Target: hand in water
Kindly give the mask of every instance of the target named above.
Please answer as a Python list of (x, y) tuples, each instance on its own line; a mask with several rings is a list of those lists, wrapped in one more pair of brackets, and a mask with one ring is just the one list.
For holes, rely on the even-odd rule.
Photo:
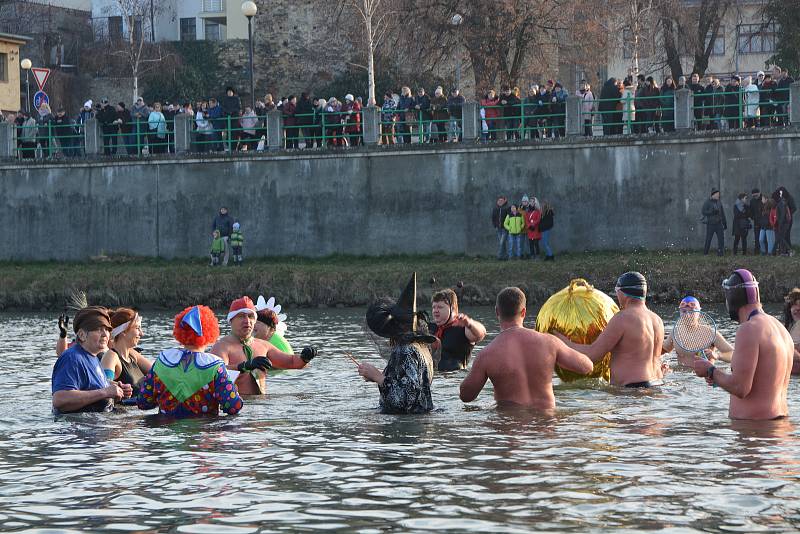
[(61, 313), (63, 314), (59, 315), (58, 322), (59, 333), (61, 338), (67, 338), (67, 330), (69, 323), (69, 316), (65, 313)]
[(104, 390), (107, 397), (115, 400), (116, 401), (120, 401), (124, 396), (124, 391), (117, 382), (111, 381), (108, 386)]
[(662, 361), (660, 369), (661, 368), (662, 377), (672, 371), (671, 370), (671, 369), (668, 363), (669, 362), (663, 362)]
[(313, 347), (306, 347), (302, 350), (300, 358), (306, 363), (308, 363), (317, 356), (317, 349)]
[(242, 362), (237, 366), (237, 370), (242, 373), (258, 369), (262, 371), (265, 371), (273, 368), (271, 361), (265, 356), (259, 356), (254, 358), (249, 361)]
[(360, 376), (366, 381), (376, 382), (380, 383), (383, 376), (382, 372), (374, 366), (368, 363), (361, 363), (358, 367), (358, 371)]
[(123, 398), (127, 398), (126, 399), (131, 397), (133, 393), (133, 389), (131, 385), (129, 384), (122, 383), (118, 383), (118, 385), (122, 391), (123, 395)]

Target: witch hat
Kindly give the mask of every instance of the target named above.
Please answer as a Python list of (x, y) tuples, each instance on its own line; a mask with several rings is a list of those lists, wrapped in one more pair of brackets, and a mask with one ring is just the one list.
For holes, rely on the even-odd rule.
[(405, 334), (410, 334), (417, 340), (429, 343), (434, 342), (436, 338), (429, 335), (427, 331), (419, 331), (418, 326), (416, 300), (416, 272), (414, 272), (397, 301), (393, 303), (389, 300), (384, 299), (372, 304), (368, 309), (366, 317), (369, 328), (379, 336), (387, 338), (395, 338)]

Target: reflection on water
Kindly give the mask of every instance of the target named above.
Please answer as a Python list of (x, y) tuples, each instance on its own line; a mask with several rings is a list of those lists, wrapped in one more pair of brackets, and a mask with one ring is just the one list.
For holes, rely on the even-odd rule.
[[(229, 418), (169, 421), (131, 409), (109, 414), (83, 414), (54, 419), (50, 412), (49, 380), (52, 367), (55, 318), (33, 314), (0, 316), (7, 371), (0, 376), (0, 474), (0, 531), (94, 531), (232, 533), (320, 530), (348, 532), (425, 531), (527, 532), (548, 530), (605, 531), (611, 528), (738, 531), (791, 530), (800, 523), (800, 441), (792, 419), (765, 423), (731, 423), (727, 418), (727, 394), (684, 372), (669, 374), (667, 386), (656, 392), (624, 392), (600, 383), (556, 385), (557, 413), (547, 416), (520, 409), (495, 408), (489, 389), (471, 406), (457, 400), (461, 372), (435, 377), (434, 391), (435, 412), (422, 416), (387, 416), (379, 414), (376, 388), (360, 379), (343, 351), (382, 365), (362, 334), (363, 310), (291, 312), (289, 337), (295, 348), (311, 342), (325, 349), (309, 368), (269, 378), (269, 398), (249, 398), (241, 415)], [(146, 314), (144, 346), (149, 355), (170, 345), (171, 322), (167, 314)], [(489, 340), (498, 332), (490, 309), (470, 310), (490, 328)], [(799, 387), (793, 382), (790, 389), (790, 410)], [(728, 337), (733, 325), (717, 315)]]

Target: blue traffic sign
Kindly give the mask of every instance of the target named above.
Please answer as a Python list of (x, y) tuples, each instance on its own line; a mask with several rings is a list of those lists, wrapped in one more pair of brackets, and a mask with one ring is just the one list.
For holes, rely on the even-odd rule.
[(43, 91), (39, 91), (35, 93), (33, 100), (34, 108), (38, 110), (42, 103), (46, 103), (49, 104), (49, 98), (47, 94)]

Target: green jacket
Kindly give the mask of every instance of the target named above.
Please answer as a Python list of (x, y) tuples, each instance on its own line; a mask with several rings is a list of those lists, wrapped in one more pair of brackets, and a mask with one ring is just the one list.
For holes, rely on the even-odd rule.
[(241, 231), (233, 231), (230, 236), (229, 241), (232, 247), (243, 247), (244, 238)]
[(515, 216), (510, 214), (505, 217), (504, 224), (504, 228), (512, 235), (517, 235), (522, 233), (525, 229), (525, 223), (524, 218), (520, 212)]
[(215, 238), (212, 240), (211, 254), (219, 253), (223, 253), (225, 250), (225, 244), (222, 238), (221, 237)]

